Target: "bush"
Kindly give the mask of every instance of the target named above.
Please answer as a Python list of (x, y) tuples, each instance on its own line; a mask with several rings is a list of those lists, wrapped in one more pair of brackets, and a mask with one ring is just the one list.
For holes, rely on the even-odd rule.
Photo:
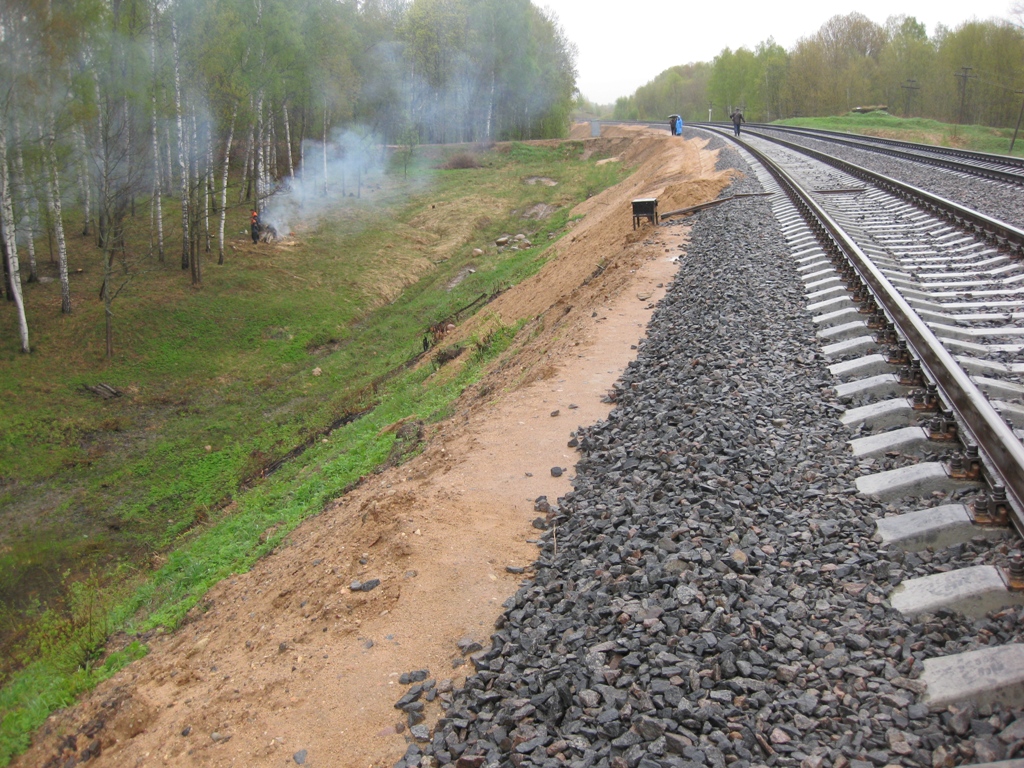
[(460, 152), (449, 157), (439, 168), (446, 170), (468, 169), (479, 168), (481, 164), (476, 156), (467, 152)]

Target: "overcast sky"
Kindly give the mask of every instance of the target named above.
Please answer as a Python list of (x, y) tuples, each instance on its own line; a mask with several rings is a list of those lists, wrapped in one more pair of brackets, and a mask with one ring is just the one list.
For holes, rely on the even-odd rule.
[(578, 46), (578, 86), (583, 95), (597, 104), (613, 103), (619, 96), (627, 96), (671, 66), (712, 59), (726, 47), (750, 49), (770, 37), (789, 51), (798, 39), (813, 34), (831, 17), (858, 11), (881, 25), (891, 15), (908, 15), (925, 24), (930, 36), (938, 24), (953, 28), (970, 19), (1008, 18), (1014, 0), (827, 0), (811, 3), (783, 0), (737, 0), (733, 2), (693, 0), (534, 0), (536, 5), (550, 9), (557, 16), (568, 39)]

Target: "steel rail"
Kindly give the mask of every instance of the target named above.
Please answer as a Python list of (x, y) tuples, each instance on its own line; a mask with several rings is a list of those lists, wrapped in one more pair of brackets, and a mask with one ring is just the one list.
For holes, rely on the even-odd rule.
[[(839, 134), (831, 132), (815, 132), (784, 127), (758, 124), (755, 130), (747, 129), (749, 133), (768, 139), (761, 131), (770, 130), (794, 134), (821, 141), (833, 142), (865, 151), (878, 153), (912, 162), (922, 163), (996, 181), (1017, 185), (1024, 185), (1024, 163), (1019, 171), (1008, 171), (953, 159), (893, 148), (889, 142), (877, 143), (861, 139), (848, 134)], [(965, 157), (958, 153), (955, 157)], [(922, 147), (926, 145), (916, 145)]]
[(978, 448), (981, 459), (992, 481), (1005, 487), (1011, 511), (1010, 518), (1017, 531), (1024, 537), (1024, 447), (987, 399), (926, 324), (875, 264), (799, 183), (767, 156), (746, 142), (730, 136), (761, 163), (776, 180), (829, 251), (840, 254), (848, 261), (908, 346), (911, 353), (921, 364), (927, 376), (938, 388), (944, 402), (952, 409), (960, 425)]

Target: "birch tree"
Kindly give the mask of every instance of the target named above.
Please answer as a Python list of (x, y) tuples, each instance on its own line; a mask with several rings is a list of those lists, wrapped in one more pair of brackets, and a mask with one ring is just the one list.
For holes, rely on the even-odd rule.
[(158, 106), (159, 73), (157, 65), (157, 4), (155, 0), (150, 3), (150, 64), (152, 72), (151, 113), (151, 141), (153, 153), (153, 160), (151, 194), (152, 198), (151, 217), (151, 247), (155, 246), (159, 262), (164, 262), (164, 243), (161, 174), (161, 155), (158, 136), (159, 132)]
[(20, 219), (26, 223), (24, 227), (19, 227), (15, 223), (15, 234), (23, 232), (29, 260), (29, 272), (28, 283), (38, 282), (38, 277), (35, 247), (35, 235), (38, 218), (38, 206), (34, 193), (30, 192), (25, 173), (24, 155), (19, 125), (19, 121), (16, 117), (12, 122), (12, 127), (14, 143), (15, 177), (14, 189), (20, 199), (24, 213)]
[[(56, 155), (56, 122), (53, 102), (47, 99), (44, 111), (45, 130), (40, 123), (40, 137), (43, 143), (44, 161), (46, 172), (46, 186), (48, 197), (49, 223), (56, 241), (58, 269), (61, 291), (61, 313), (70, 315), (72, 307), (67, 261), (68, 257), (64, 230), (59, 172)], [(52, 65), (45, 76), (47, 93), (52, 93), (54, 87), (52, 74), (55, 69), (59, 74), (63, 69)], [(47, 0), (45, 7), (45, 22), (47, 30), (53, 25), (53, 13), (51, 1)]]
[(189, 190), (190, 170), (186, 160), (185, 108), (182, 95), (180, 63), (180, 49), (178, 41), (177, 21), (172, 17), (171, 23), (172, 35), (175, 105), (175, 115), (177, 127), (178, 143), (178, 159), (180, 178), (181, 215), (182, 227), (181, 270), (189, 269), (190, 232), (189, 223)]
[(11, 201), (7, 153), (6, 126), (2, 123), (6, 115), (6, 108), (0, 111), (0, 239), (2, 243), (7, 275), (9, 279), (8, 289), (15, 305), (16, 310), (21, 350), (25, 353), (30, 353), (29, 332), (24, 303), (17, 250), (14, 234), (13, 212)]
[(78, 157), (76, 168), (78, 176), (79, 191), (83, 209), (82, 214), (83, 218), (82, 237), (90, 237), (92, 210), (92, 182), (88, 159), (89, 154), (87, 148), (84, 129), (79, 125), (74, 125), (73, 131), (76, 150)]
[(295, 169), (293, 161), (292, 144), (289, 114), (286, 100), (282, 105), (283, 118), (285, 134), (285, 140), (289, 177), (295, 179)]
[(191, 129), (190, 138), (187, 144), (190, 150), (188, 154), (191, 177), (190, 191), (192, 198), (187, 206), (192, 213), (189, 247), (189, 266), (192, 285), (198, 287), (202, 282), (200, 240), (202, 236), (201, 187), (201, 181), (203, 174), (201, 167), (201, 160), (206, 154), (199, 151), (201, 141), (198, 132), (198, 122), (194, 103), (191, 107), (191, 114), (187, 126)]
[(56, 154), (56, 135), (54, 131), (54, 116), (51, 108), (46, 114), (47, 126), (45, 130), (40, 125), (40, 137), (43, 143), (44, 161), (46, 172), (46, 184), (48, 208), (50, 215), (50, 226), (56, 242), (58, 270), (61, 292), (61, 310), (63, 314), (71, 314), (72, 308), (68, 268), (68, 257), (63, 220), (59, 173)]
[(222, 178), (220, 200), (220, 216), (218, 228), (218, 264), (224, 265), (224, 252), (225, 230), (227, 211), (227, 195), (229, 179), (231, 152), (235, 123), (237, 116), (237, 104), (232, 113), (225, 145), (222, 166)]

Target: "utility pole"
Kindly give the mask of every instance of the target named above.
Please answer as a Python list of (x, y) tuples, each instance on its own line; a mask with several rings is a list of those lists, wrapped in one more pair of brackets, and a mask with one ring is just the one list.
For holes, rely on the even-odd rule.
[[(1019, 130), (1021, 123), (1022, 117), (1024, 117), (1024, 100), (1022, 100), (1022, 105), (1018, 117), (1015, 129), (1011, 142), (1009, 150), (1009, 154), (1012, 156), (1014, 144), (1018, 135)], [(1015, 91), (1016, 94), (1024, 94), (1024, 91)]]
[[(967, 83), (969, 79), (973, 79), (977, 77), (969, 74), (973, 67), (963, 66), (959, 72), (954, 75), (960, 81), (959, 85), (960, 95), (960, 104), (957, 122), (957, 126), (961, 125), (963, 121), (966, 95)], [(956, 130), (953, 134), (956, 135)]]
[(712, 122), (712, 117), (713, 103), (709, 101), (708, 112), (708, 122)]
[(901, 87), (904, 91), (905, 111), (905, 117), (911, 117), (911, 108), (914, 91), (920, 90), (920, 87), (917, 83), (917, 79), (908, 79), (906, 83), (901, 85)]

